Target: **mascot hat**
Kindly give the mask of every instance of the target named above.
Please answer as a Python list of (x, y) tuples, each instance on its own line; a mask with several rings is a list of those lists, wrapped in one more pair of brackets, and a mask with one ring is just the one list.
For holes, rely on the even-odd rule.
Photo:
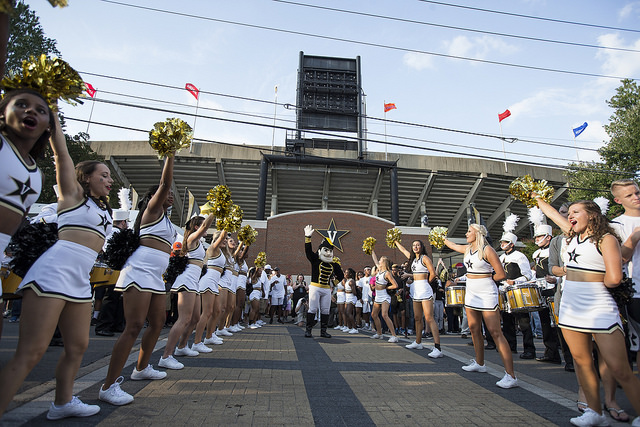
[(324, 239), (322, 243), (319, 245), (318, 250), (323, 249), (321, 248), (326, 248), (333, 249), (334, 246), (326, 239)]

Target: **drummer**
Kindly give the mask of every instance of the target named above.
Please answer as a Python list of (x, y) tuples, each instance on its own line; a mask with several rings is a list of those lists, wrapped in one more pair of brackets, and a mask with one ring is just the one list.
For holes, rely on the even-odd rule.
[[(506, 273), (506, 280), (502, 281), (505, 286), (512, 286), (519, 282), (525, 282), (531, 280), (533, 276), (527, 257), (520, 251), (515, 250), (515, 244), (517, 241), (517, 236), (510, 232), (505, 232), (502, 236), (500, 242), (501, 249), (505, 252), (499, 257)], [(520, 356), (521, 359), (535, 359), (536, 353), (530, 319), (529, 313), (509, 313), (503, 311), (503, 333), (513, 353), (517, 353), (516, 322), (522, 332), (524, 351)]]
[[(535, 227), (534, 238), (536, 244), (538, 248), (533, 254), (533, 258), (535, 262), (535, 272), (538, 279), (538, 283), (542, 283), (542, 296), (547, 297), (553, 297), (557, 281), (557, 278), (551, 274), (549, 267), (549, 256), (550, 244), (552, 237), (552, 226), (545, 224), (540, 224)], [(558, 332), (555, 324), (551, 318), (551, 313), (548, 307), (544, 307), (539, 313), (545, 350), (543, 356), (536, 359), (537, 361), (557, 364), (561, 364), (560, 351), (560, 345), (558, 337)]]

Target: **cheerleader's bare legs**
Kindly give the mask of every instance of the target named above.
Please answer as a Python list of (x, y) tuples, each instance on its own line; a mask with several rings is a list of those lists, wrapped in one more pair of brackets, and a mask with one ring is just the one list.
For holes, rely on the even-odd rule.
[[(202, 299), (201, 302), (202, 306), (201, 315), (195, 327), (195, 333), (194, 344), (202, 343), (202, 339), (204, 332), (205, 328), (213, 316), (214, 312), (214, 307), (218, 299), (218, 295), (208, 291), (206, 291), (200, 295)], [(207, 331), (211, 333), (214, 333), (209, 330)], [(211, 338), (210, 334), (207, 338)]]
[(378, 336), (382, 336), (382, 331), (381, 322), (379, 318), (379, 314), (382, 313), (382, 317), (390, 332), (393, 337), (396, 337), (394, 326), (388, 314), (390, 305), (388, 302), (385, 301), (381, 303), (375, 303), (372, 311), (372, 315)]
[(179, 348), (184, 348), (187, 344), (190, 337), (196, 326), (199, 322), (201, 310), (201, 299), (200, 294), (197, 294), (195, 299), (191, 317), (184, 332), (181, 336), (178, 345)]
[[(182, 336), (186, 334), (188, 328), (191, 323), (197, 300), (199, 296), (194, 292), (182, 291), (178, 293), (178, 318), (170, 330), (164, 352), (162, 357), (165, 359), (173, 354), (176, 347)], [(186, 343), (181, 346), (177, 348), (185, 348)], [(199, 303), (198, 305), (198, 317), (199, 315)]]
[(506, 372), (512, 377), (515, 378), (514, 368), (512, 354), (509, 346), (502, 332), (500, 325), (500, 315), (499, 311), (482, 311), (466, 308), (466, 314), (473, 341), (475, 354), (475, 359), (478, 364), (484, 366), (484, 340), (482, 332), (482, 323), (483, 317), (486, 326), (494, 340)]

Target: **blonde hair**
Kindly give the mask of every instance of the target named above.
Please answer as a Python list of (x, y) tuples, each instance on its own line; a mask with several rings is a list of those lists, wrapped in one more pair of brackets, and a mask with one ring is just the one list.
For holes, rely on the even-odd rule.
[(383, 256), (379, 258), (378, 263), (379, 267), (378, 271), (386, 271), (391, 270), (391, 262), (388, 257), (384, 256)]
[[(487, 230), (485, 226), (478, 224), (469, 224), (469, 228), (474, 231), (475, 235), (475, 240), (476, 246), (478, 250), (478, 256), (481, 260), (485, 258), (484, 249), (487, 243), (486, 240)], [(471, 244), (468, 244), (464, 254), (467, 255), (471, 252)]]
[(631, 179), (621, 179), (612, 182), (611, 185), (610, 189), (611, 193), (615, 196), (615, 191), (616, 191), (618, 187), (625, 187), (633, 185), (634, 186), (638, 187), (638, 183), (635, 181)]

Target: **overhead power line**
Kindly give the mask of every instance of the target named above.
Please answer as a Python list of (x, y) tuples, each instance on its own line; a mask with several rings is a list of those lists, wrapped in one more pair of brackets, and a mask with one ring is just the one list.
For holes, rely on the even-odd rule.
[(602, 74), (559, 69), (547, 67), (518, 64), (475, 58), (453, 55), (417, 49), (414, 49), (344, 38), (322, 35), (299, 31), (290, 30), (221, 19), (151, 7), (129, 4), (113, 0), (100, 0), (102, 2), (144, 10), (178, 16), (228, 24), (269, 31), (291, 34), (308, 37), (354, 44), (384, 49), (423, 54), (433, 56), (501, 66), (522, 69), (588, 77), (608, 78), (619, 80), (627, 79), (638, 80), (630, 76), (618, 76)]

